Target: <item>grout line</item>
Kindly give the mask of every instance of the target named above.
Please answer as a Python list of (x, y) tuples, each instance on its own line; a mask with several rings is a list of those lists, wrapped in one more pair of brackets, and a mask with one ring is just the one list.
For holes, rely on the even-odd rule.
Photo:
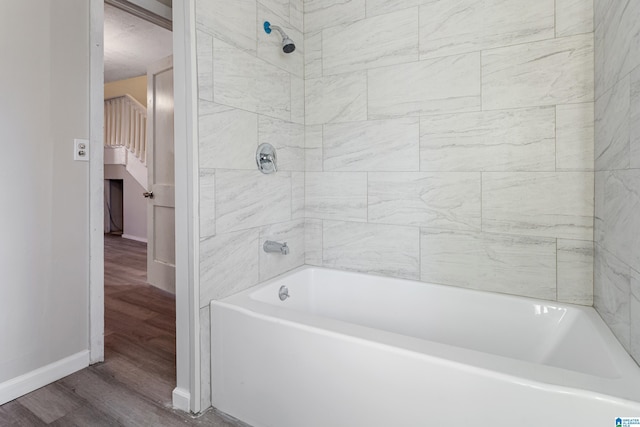
[(558, 301), (558, 238), (556, 238), (556, 301)]
[(321, 78), (325, 76), (324, 73), (324, 42), (323, 33), (324, 29), (323, 28), (320, 32), (320, 74)]
[(325, 265), (324, 256), (324, 240), (325, 242), (324, 233), (324, 221), (322, 218), (320, 221), (320, 237), (321, 241), (320, 252), (320, 265), (323, 266)]
[(480, 171), (480, 231), (482, 234), (483, 230), (483, 181), (484, 177), (482, 171)]
[(558, 127), (558, 105), (554, 105), (554, 121), (555, 119), (554, 128), (554, 156), (555, 172), (558, 172), (558, 148), (557, 141), (558, 137), (557, 133)]
[(485, 111), (484, 104), (483, 88), (484, 84), (483, 61), (483, 52), (482, 50), (479, 52), (480, 56), (480, 68), (479, 73), (480, 71), (480, 111), (483, 112)]
[(557, 23), (557, 0), (554, 0), (554, 38), (558, 38)]
[(369, 223), (369, 173), (367, 170), (366, 175), (366, 222)]

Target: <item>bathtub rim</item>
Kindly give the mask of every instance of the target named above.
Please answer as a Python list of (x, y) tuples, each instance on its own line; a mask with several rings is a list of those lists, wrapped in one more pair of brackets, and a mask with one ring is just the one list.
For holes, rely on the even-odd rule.
[[(351, 340), (438, 364), (536, 388), (549, 388), (554, 391), (637, 406), (640, 413), (640, 368), (616, 338), (593, 307), (465, 288), (371, 274), (305, 265), (291, 270), (220, 300), (211, 300), (210, 305), (210, 315), (213, 320), (213, 311), (219, 309), (233, 310), (254, 318), (343, 340)], [(578, 311), (586, 316), (606, 345), (621, 376), (614, 378), (607, 378), (562, 368), (456, 346), (365, 326), (270, 304), (250, 297), (253, 293), (285, 277), (308, 270), (323, 270), (362, 276), (369, 276), (436, 287), (448, 292), (474, 293), (486, 297), (549, 305)], [(217, 327), (212, 321), (212, 328)]]

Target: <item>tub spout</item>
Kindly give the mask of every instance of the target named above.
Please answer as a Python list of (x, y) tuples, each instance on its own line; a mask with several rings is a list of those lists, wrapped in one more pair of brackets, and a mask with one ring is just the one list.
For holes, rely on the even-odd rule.
[(263, 250), (268, 253), (280, 253), (286, 256), (289, 252), (289, 247), (288, 247), (286, 242), (282, 243), (277, 242), (268, 240), (263, 244)]

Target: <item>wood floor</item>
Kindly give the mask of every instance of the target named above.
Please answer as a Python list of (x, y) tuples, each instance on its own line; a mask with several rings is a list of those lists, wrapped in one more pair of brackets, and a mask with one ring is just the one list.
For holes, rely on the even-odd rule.
[(105, 234), (105, 362), (85, 369), (0, 407), (0, 426), (179, 426), (192, 425), (197, 426), (234, 427), (240, 424), (223, 418), (211, 410), (196, 418), (171, 409), (171, 394), (175, 384), (175, 301), (174, 296), (146, 284), (146, 244)]

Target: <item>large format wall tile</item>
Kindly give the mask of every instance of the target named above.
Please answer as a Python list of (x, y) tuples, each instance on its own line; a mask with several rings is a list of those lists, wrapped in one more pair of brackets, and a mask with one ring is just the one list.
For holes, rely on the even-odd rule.
[(291, 207), (291, 218), (294, 219), (305, 218), (305, 172), (292, 172), (291, 177), (291, 192), (292, 196)]
[(368, 182), (368, 218), (369, 222), (428, 227), (455, 230), (480, 230), (481, 220), (480, 196), (481, 190), (480, 173), (386, 173), (369, 173)]
[(578, 34), (593, 32), (594, 10), (594, 0), (555, 0), (556, 14), (556, 37), (561, 37)]
[(630, 109), (629, 113), (630, 129), (630, 168), (640, 168), (640, 67), (639, 67), (630, 74), (630, 88), (631, 92), (630, 97)]
[(631, 0), (617, 0), (606, 2), (606, 6), (600, 6), (604, 13), (597, 13), (596, 35), (598, 39), (599, 53), (597, 60), (596, 71), (597, 78), (596, 85), (596, 96), (598, 97), (619, 81), (631, 71), (640, 65), (640, 13), (640, 2)]
[(595, 261), (594, 306), (619, 340), (636, 360), (640, 361), (640, 256), (640, 171), (640, 149), (639, 145), (640, 118), (640, 2), (624, 0), (595, 0), (596, 80), (595, 130), (596, 180), (595, 240), (597, 244)]
[(323, 169), (322, 147), (323, 143), (323, 125), (305, 125), (305, 171), (322, 171)]
[(414, 61), (418, 61), (418, 8), (413, 8), (397, 12), (365, 19), (348, 25), (333, 27), (324, 30), (322, 34), (323, 69), (325, 75), (337, 74)]
[(458, 232), (423, 229), (421, 235), (421, 281), (469, 288), (545, 299), (556, 300), (556, 248), (555, 239), (526, 237), (472, 232)]
[(482, 229), (486, 231), (512, 233), (524, 235), (553, 237), (584, 240), (593, 240), (593, 224), (594, 194), (593, 173), (585, 172), (536, 172), (532, 173), (522, 172), (510, 173), (488, 172), (483, 174), (482, 191)]
[(305, 264), (318, 266), (322, 266), (322, 233), (323, 221), (321, 220), (306, 218), (305, 221)]
[(627, 350), (630, 346), (630, 270), (628, 266), (596, 244), (595, 248), (594, 271), (594, 306), (607, 324)]
[(304, 78), (295, 76), (290, 76), (291, 80), (291, 121), (300, 125), (304, 125), (305, 117), (305, 112), (304, 114), (305, 106), (305, 87)]
[[(260, 229), (259, 247), (260, 271), (260, 281), (264, 281), (290, 270), (298, 267), (304, 264), (305, 260), (305, 249), (304, 218), (299, 220), (266, 226)], [(286, 255), (278, 253), (267, 253), (263, 250), (262, 246), (266, 240), (281, 242), (286, 242), (290, 252)]]
[(322, 31), (316, 31), (318, 32), (305, 34), (304, 45), (305, 50), (304, 61), (304, 66), (305, 78), (308, 79), (321, 78), (323, 73), (322, 66)]
[(323, 221), (323, 265), (332, 268), (345, 269), (412, 279), (419, 279), (419, 228), (409, 227), (347, 222)]
[(231, 44), (236, 48), (255, 53), (256, 51), (256, 21), (257, 17), (255, 0), (239, 0), (231, 2), (224, 0), (198, 0), (196, 3), (196, 28), (201, 31), (208, 33), (219, 39)]
[(216, 176), (216, 229), (218, 233), (245, 229), (280, 222), (291, 220), (291, 172), (280, 172), (266, 176), (258, 171), (218, 170)]
[(365, 18), (365, 0), (304, 0), (304, 26), (305, 32), (311, 32), (337, 25), (350, 23)]
[(290, 12), (290, 16), (289, 20), (291, 25), (295, 28), (302, 32), (303, 32), (304, 28), (304, 0), (290, 0), (289, 5)]
[(218, 105), (217, 111), (210, 114), (199, 115), (199, 163), (201, 168), (255, 169), (255, 153), (258, 141), (258, 115), (247, 111)]
[(200, 246), (200, 306), (203, 307), (215, 299), (220, 299), (245, 289), (259, 282), (259, 261), (258, 257), (259, 235), (259, 228), (239, 232), (219, 234), (201, 241)]
[(586, 103), (584, 104), (557, 105), (556, 110), (556, 166), (557, 170), (594, 170), (594, 103)]
[(305, 209), (307, 217), (313, 218), (352, 221), (367, 221), (367, 174), (358, 172), (305, 172)]
[(429, 116), (421, 118), (420, 153), (420, 168), (424, 171), (488, 171), (529, 170), (551, 171), (555, 169), (555, 111), (553, 107), (536, 108)]
[(636, 361), (636, 362), (640, 362), (640, 273), (631, 269), (631, 274), (630, 287), (631, 291), (630, 310), (630, 350), (631, 354)]
[(197, 31), (196, 36), (197, 54), (196, 52), (198, 73), (198, 98), (209, 101), (213, 101), (213, 38), (212, 36), (201, 31)]
[(586, 102), (593, 101), (593, 52), (594, 46), (592, 34), (585, 34), (484, 51), (482, 55), (482, 103), (484, 109), (493, 109)]
[(211, 169), (206, 169), (200, 168), (199, 177), (199, 195), (200, 199), (199, 208), (199, 222), (200, 228), (199, 233), (199, 237), (202, 238), (211, 236), (215, 234), (215, 171)]
[[(260, 116), (258, 124), (258, 144), (268, 143), (274, 146), (277, 151), (277, 165), (278, 171), (304, 171), (305, 154), (304, 147), (305, 141), (304, 125), (284, 121), (265, 116)], [(247, 156), (253, 162), (252, 169), (255, 169), (255, 153), (254, 156)]]
[(428, 0), (366, 0), (366, 16), (369, 17), (388, 13), (421, 5)]
[(593, 174), (595, 175), (594, 190), (594, 242), (602, 243), (604, 239), (604, 235), (605, 191), (605, 187), (608, 176), (611, 172), (607, 171), (597, 171)]
[(602, 235), (599, 243), (608, 251), (634, 269), (640, 271), (640, 169), (630, 169), (610, 172), (606, 176), (603, 189), (604, 195), (602, 217)]
[(480, 53), (467, 54), (440, 58), (368, 70), (368, 111), (370, 119), (421, 115), (453, 112), (476, 111), (480, 110)]
[(597, 170), (611, 170), (628, 168), (630, 164), (629, 152), (630, 148), (629, 114), (630, 104), (630, 81), (628, 75), (595, 101), (595, 141), (595, 166)]
[[(258, 23), (261, 24), (265, 20), (269, 21), (275, 25), (278, 25), (278, 21), (272, 20), (273, 19), (260, 14), (264, 11), (260, 9), (266, 8), (277, 15), (277, 17), (284, 19), (288, 22), (290, 17), (290, 0), (258, 0)], [(279, 23), (284, 25), (284, 22)]]
[(305, 109), (306, 125), (321, 124), (333, 122), (343, 122), (367, 120), (367, 79), (365, 71), (340, 75), (306, 80)]
[(419, 171), (419, 123), (417, 118), (405, 118), (403, 119), (355, 122), (325, 125), (323, 138), (324, 171)]
[(424, 1), (420, 9), (420, 59), (477, 51), (547, 39), (554, 37), (554, 0), (512, 0), (508, 1), (500, 0), (437, 0), (433, 1)]
[(214, 38), (214, 102), (290, 121), (291, 92), (290, 77), (289, 73), (254, 56), (224, 42)]
[(586, 241), (559, 239), (557, 241), (557, 300), (561, 302), (573, 303), (590, 306), (593, 305), (593, 269), (594, 245), (592, 241)]

